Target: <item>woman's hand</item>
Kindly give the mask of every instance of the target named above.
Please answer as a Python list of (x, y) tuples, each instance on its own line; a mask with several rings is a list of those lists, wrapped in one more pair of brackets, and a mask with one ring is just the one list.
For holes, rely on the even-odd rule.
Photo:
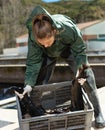
[(79, 78), (78, 80), (78, 84), (79, 82), (81, 86), (82, 85), (85, 83), (86, 79), (87, 78)]
[(15, 91), (15, 94), (21, 99), (24, 97), (23, 94), (18, 93), (20, 92)]
[(32, 90), (32, 87), (30, 85), (26, 85), (26, 88), (25, 86), (24, 90), (22, 94), (16, 91), (15, 92), (16, 95), (21, 99), (23, 99), (25, 94), (27, 93), (29, 95)]

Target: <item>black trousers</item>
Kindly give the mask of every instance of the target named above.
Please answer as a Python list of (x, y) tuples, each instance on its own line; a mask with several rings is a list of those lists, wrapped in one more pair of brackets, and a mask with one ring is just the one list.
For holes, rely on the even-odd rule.
[(44, 57), (44, 60), (42, 66), (40, 70), (40, 72), (38, 76), (37, 82), (36, 84), (38, 85), (45, 84), (53, 82), (58, 82), (66, 80), (72, 80), (75, 76), (76, 72), (76, 68), (74, 59), (72, 55), (68, 56), (70, 57), (65, 58), (63, 57), (53, 58), (47, 57), (49, 56)]
[[(56, 57), (48, 57), (47, 55), (43, 55), (43, 62), (42, 66), (40, 70), (40, 72), (37, 79), (37, 83), (36, 83), (37, 85), (46, 84), (48, 83), (50, 79), (53, 74), (54, 70), (56, 66), (56, 63), (60, 64), (64, 63), (63, 64), (65, 63), (69, 65), (69, 69), (70, 69), (69, 73), (71, 73), (68, 75), (72, 75), (70, 77), (74, 78), (76, 73), (76, 66), (74, 58), (70, 51), (70, 47), (65, 48), (64, 50), (59, 57), (55, 58)], [(61, 68), (62, 70), (62, 67)]]

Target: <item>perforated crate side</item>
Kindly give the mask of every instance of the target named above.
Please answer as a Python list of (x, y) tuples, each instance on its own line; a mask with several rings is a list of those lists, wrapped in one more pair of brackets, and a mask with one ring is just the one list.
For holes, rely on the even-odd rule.
[[(91, 126), (92, 117), (93, 111), (92, 105), (91, 104), (86, 96), (84, 96), (84, 103), (86, 107), (84, 110), (71, 112), (67, 112), (60, 114), (55, 114), (47, 115), (31, 118), (26, 119), (22, 119), (20, 112), (21, 114), (21, 112), (19, 104), (18, 105), (18, 109), (19, 115), (20, 117), (18, 118), (20, 123), (20, 130), (90, 130)], [(62, 105), (63, 102), (70, 100), (70, 86), (66, 86), (61, 88), (60, 88), (58, 92), (58, 90), (50, 91), (49, 90), (41, 93), (41, 100), (44, 106), (48, 108), (50, 108), (52, 104), (53, 108), (54, 108), (58, 106), (58, 105)], [(32, 94), (33, 102), (35, 97), (34, 95), (33, 95)], [(66, 101), (65, 98), (63, 99), (64, 96), (67, 96)], [(84, 95), (85, 95), (84, 91), (83, 94)]]

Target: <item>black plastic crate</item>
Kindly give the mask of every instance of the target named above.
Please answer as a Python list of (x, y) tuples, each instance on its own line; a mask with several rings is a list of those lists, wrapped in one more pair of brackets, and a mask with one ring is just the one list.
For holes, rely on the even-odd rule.
[[(92, 118), (93, 112), (93, 108), (86, 94), (82, 88), (83, 93), (84, 105), (84, 110), (76, 111), (71, 112), (71, 111), (58, 114), (49, 114), (41, 116), (34, 117), (23, 119), (22, 116), (20, 105), (17, 97), (18, 116), (20, 128), (20, 130), (90, 130), (91, 128)], [(60, 82), (62, 83), (48, 84), (43, 86), (43, 85), (36, 86), (31, 94), (32, 101), (36, 104), (37, 100), (39, 97), (40, 94), (40, 99), (38, 99), (39, 100), (41, 101), (42, 105), (46, 110), (48, 109), (52, 109), (65, 107), (70, 106), (71, 100), (71, 95), (70, 97), (71, 89), (70, 82)]]

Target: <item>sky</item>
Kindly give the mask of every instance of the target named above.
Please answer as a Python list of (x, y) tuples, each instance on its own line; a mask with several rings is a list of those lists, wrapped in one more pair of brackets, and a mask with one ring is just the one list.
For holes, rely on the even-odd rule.
[(51, 2), (57, 2), (61, 0), (41, 0), (44, 2), (50, 3)]

